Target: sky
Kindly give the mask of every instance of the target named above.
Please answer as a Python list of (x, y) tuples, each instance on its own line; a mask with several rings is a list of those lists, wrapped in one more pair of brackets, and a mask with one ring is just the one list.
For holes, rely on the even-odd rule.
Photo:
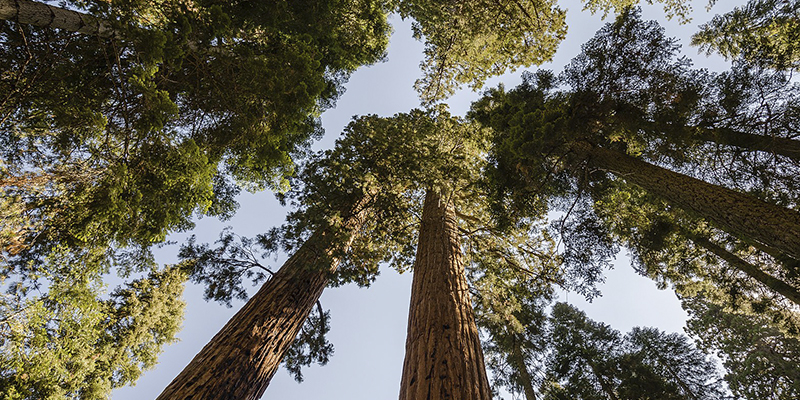
[[(327, 337), (335, 345), (335, 353), (326, 367), (313, 366), (304, 370), (304, 382), (298, 385), (284, 369), (278, 369), (262, 399), (280, 398), (284, 400), (324, 398), (330, 400), (389, 399), (398, 397), (403, 360), (412, 274), (399, 274), (387, 267), (369, 289), (361, 289), (353, 285), (327, 289), (321, 298), (322, 306), (331, 311), (331, 331)], [(411, 37), (410, 23), (392, 15), (393, 32), (386, 62), (359, 69), (353, 74), (335, 108), (324, 113), (322, 119), (326, 135), (313, 146), (318, 150), (330, 147), (354, 115), (374, 114), (389, 116), (418, 107), (419, 102), (412, 85), (419, 76), (423, 45)], [(626, 332), (635, 326), (652, 326), (670, 332), (682, 332), (686, 316), (673, 292), (657, 290), (653, 281), (635, 274), (623, 249), (601, 288), (603, 296), (588, 304), (576, 293), (561, 293), (559, 301), (566, 301), (585, 311), (590, 318), (610, 325), (615, 329)], [(145, 373), (134, 386), (115, 390), (111, 395), (114, 400), (154, 399), (244, 303), (236, 300), (231, 308), (203, 300), (201, 287), (189, 283), (183, 297), (187, 307), (179, 342), (165, 347), (156, 368)], [(227, 221), (206, 218), (198, 220), (196, 228), (191, 232), (171, 235), (170, 240), (181, 242), (191, 234), (196, 234), (199, 242), (213, 242), (224, 227), (232, 226), (237, 234), (252, 237), (282, 223), (288, 209), (282, 208), (269, 191), (255, 194), (243, 193), (238, 199), (241, 206), (235, 217)], [(716, 57), (708, 57), (689, 46), (689, 38), (701, 23), (746, 1), (742, 0), (719, 2), (707, 13), (705, 0), (694, 0), (693, 21), (686, 25), (667, 20), (660, 5), (643, 7), (643, 18), (659, 20), (668, 35), (680, 38), (684, 54), (693, 60), (696, 67), (720, 70), (729, 69), (729, 64)], [(560, 0), (558, 4), (567, 9), (568, 34), (552, 62), (539, 67), (559, 72), (567, 62), (580, 52), (580, 45), (591, 37), (607, 21), (583, 11), (578, 0)], [(480, 94), (463, 90), (447, 101), (453, 115), (463, 115)], [(493, 87), (501, 83), (510, 88), (520, 83), (521, 70), (490, 80), (485, 87)], [(156, 250), (157, 261), (168, 264), (176, 261), (177, 245)], [(276, 270), (287, 257), (281, 256), (264, 261)]]

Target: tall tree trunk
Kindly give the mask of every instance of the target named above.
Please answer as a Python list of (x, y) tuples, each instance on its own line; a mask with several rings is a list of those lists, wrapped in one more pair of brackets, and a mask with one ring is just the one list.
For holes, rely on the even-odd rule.
[(600, 372), (596, 365), (588, 358), (586, 358), (587, 363), (590, 367), (597, 380), (600, 385), (603, 392), (607, 395), (610, 400), (620, 400), (612, 386)]
[(770, 256), (774, 259), (782, 264), (790, 271), (794, 271), (794, 273), (800, 273), (800, 260), (787, 256), (787, 255), (777, 251), (774, 249), (757, 242), (751, 242), (753, 243), (748, 243), (758, 250)]
[(694, 392), (680, 376), (676, 374), (668, 362), (665, 362), (661, 356), (656, 353), (655, 356), (677, 383), (680, 387), (684, 394), (688, 397), (694, 400), (700, 400)]
[(113, 36), (114, 32), (109, 23), (87, 14), (52, 6), (45, 3), (23, 0), (0, 0), (0, 20), (9, 20), (40, 27), (64, 29), (68, 31), (105, 37)]
[(785, 282), (766, 273), (756, 266), (744, 260), (717, 244), (712, 242), (707, 238), (693, 233), (681, 228), (681, 232), (688, 238), (697, 245), (703, 248), (728, 263), (728, 265), (743, 272), (752, 278), (796, 304), (800, 305), (800, 291)]
[(732, 146), (753, 151), (767, 152), (784, 156), (796, 161), (800, 162), (800, 141), (784, 138), (744, 133), (728, 128), (717, 128), (713, 129), (701, 128), (697, 128), (695, 137), (700, 140)]
[[(120, 32), (114, 29), (109, 22), (84, 13), (53, 6), (45, 3), (23, 0), (0, 0), (0, 20), (8, 20), (23, 24), (46, 28), (55, 28), (67, 31), (97, 36), (103, 38), (112, 38), (117, 39), (121, 38)], [(229, 50), (213, 47), (206, 50), (212, 53), (227, 55), (233, 55)], [(187, 48), (192, 51), (197, 51), (201, 49), (196, 41), (188, 41)]]
[[(342, 230), (336, 236), (327, 231), (314, 233), (284, 264), (211, 340), (157, 398), (161, 400), (201, 400), (222, 399), (255, 400), (262, 396), (284, 356), (327, 284), (330, 273), (337, 268), (339, 261), (335, 256), (349, 247), (354, 233), (362, 225), (367, 213), (366, 200), (361, 200), (350, 212), (343, 215)], [(340, 233), (347, 235), (344, 242)]]
[(399, 400), (441, 400), (446, 399), (469, 400), (491, 400), (491, 394), (485, 368), (483, 355), (468, 291), (458, 235), (458, 228), (453, 204), (431, 189), (426, 194), (423, 212), (413, 278), (406, 349)]
[(527, 368), (521, 347), (518, 340), (514, 338), (513, 348), (510, 361), (514, 368), (520, 376), (519, 377), (518, 382), (523, 388), (526, 400), (537, 400), (536, 392), (533, 386), (533, 378)]
[(593, 167), (611, 172), (686, 211), (708, 220), (718, 227), (736, 236), (759, 242), (794, 258), (800, 258), (800, 213), (758, 199), (752, 196), (706, 182), (653, 165), (618, 151), (593, 146), (586, 142), (575, 142), (572, 147), (573, 151)]

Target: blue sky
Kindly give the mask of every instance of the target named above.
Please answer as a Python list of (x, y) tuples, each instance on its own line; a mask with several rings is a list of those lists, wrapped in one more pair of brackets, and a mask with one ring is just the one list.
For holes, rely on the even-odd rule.
[[(360, 289), (352, 285), (326, 290), (321, 299), (323, 306), (331, 310), (332, 328), (329, 337), (337, 350), (327, 366), (307, 368), (304, 372), (305, 382), (299, 385), (282, 369), (277, 372), (263, 398), (279, 398), (284, 400), (317, 398), (359, 400), (397, 398), (403, 359), (412, 273), (399, 274), (386, 267), (370, 289)], [(330, 147), (353, 115), (372, 114), (388, 116), (417, 107), (419, 103), (411, 85), (420, 74), (418, 66), (422, 58), (422, 44), (412, 39), (409, 22), (393, 16), (394, 33), (391, 40), (387, 62), (360, 69), (353, 75), (335, 109), (328, 111), (322, 116), (327, 135), (313, 147), (319, 149)], [(624, 250), (618, 257), (615, 269), (608, 272), (602, 297), (589, 304), (576, 294), (562, 293), (560, 300), (572, 303), (587, 312), (589, 317), (606, 323), (624, 332), (635, 326), (653, 326), (668, 331), (681, 331), (686, 317), (673, 292), (657, 290), (653, 282), (634, 273)], [(192, 358), (244, 303), (235, 301), (232, 308), (202, 300), (202, 287), (189, 285), (184, 295), (188, 307), (183, 329), (179, 334), (180, 342), (166, 347), (156, 368), (144, 374), (136, 386), (119, 389), (112, 393), (113, 400), (138, 400), (155, 398)], [(245, 193), (239, 198), (241, 208), (233, 220), (222, 222), (210, 218), (200, 219), (194, 232), (200, 242), (213, 242), (224, 227), (232, 226), (239, 235), (253, 236), (281, 223), (287, 210), (279, 205), (271, 192), (254, 194)], [(666, 29), (667, 35), (678, 37), (684, 46), (684, 53), (695, 61), (696, 66), (717, 70), (726, 69), (729, 65), (716, 58), (697, 54), (697, 50), (688, 46), (688, 39), (699, 24), (744, 2), (740, 0), (720, 2), (708, 14), (705, 0), (694, 0), (694, 20), (688, 26), (666, 20), (660, 5), (644, 6), (643, 17), (658, 20)], [(580, 44), (589, 39), (603, 23), (600, 16), (582, 12), (579, 0), (562, 1), (558, 3), (568, 10), (569, 33), (552, 62), (540, 67), (558, 71), (580, 51)], [(452, 114), (463, 115), (479, 94), (463, 90), (449, 101)], [(489, 88), (503, 82), (508, 88), (519, 84), (521, 70), (487, 82)], [(158, 262), (173, 263), (178, 249), (173, 246), (158, 250)], [(286, 257), (267, 261), (276, 269)], [(183, 241), (189, 234), (175, 234), (170, 240)]]

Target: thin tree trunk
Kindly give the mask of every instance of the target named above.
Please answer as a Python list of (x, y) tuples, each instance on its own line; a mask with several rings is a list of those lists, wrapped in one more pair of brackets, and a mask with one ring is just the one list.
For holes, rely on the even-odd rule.
[(576, 142), (572, 148), (579, 157), (588, 161), (591, 166), (611, 172), (680, 208), (708, 220), (720, 228), (736, 236), (756, 241), (794, 258), (800, 258), (800, 213), (758, 199), (749, 195), (715, 185), (647, 163), (619, 151), (596, 147), (586, 142)]
[(458, 236), (458, 228), (453, 204), (431, 189), (426, 193), (413, 278), (406, 349), (399, 400), (491, 400), (491, 395), (478, 333), (469, 296)]
[(785, 138), (743, 133), (732, 129), (724, 128), (707, 129), (703, 128), (697, 128), (695, 137), (704, 141), (717, 143), (754, 151), (759, 151), (782, 155), (796, 161), (800, 162), (800, 141)]
[(105, 37), (113, 36), (114, 32), (109, 23), (87, 14), (49, 5), (45, 3), (23, 0), (0, 0), (0, 20), (9, 20), (40, 27), (64, 29), (68, 31)]
[(707, 250), (721, 259), (728, 263), (728, 265), (741, 271), (796, 304), (800, 305), (800, 291), (785, 282), (766, 273), (756, 266), (744, 260), (715, 243), (711, 242), (708, 238), (689, 232), (685, 229), (681, 229), (682, 233), (697, 245)]
[(345, 241), (340, 235), (333, 235), (329, 232), (315, 232), (260, 289), (207, 344), (161, 394), (159, 400), (201, 400), (222, 399), (255, 400), (262, 396), (284, 356), (327, 284), (330, 273), (336, 269), (339, 261), (335, 255), (349, 247), (354, 233), (363, 223), (366, 213), (366, 199), (356, 205), (351, 213), (345, 215), (342, 229), (346, 235)]
[(514, 338), (514, 346), (510, 360), (514, 368), (520, 375), (518, 382), (523, 388), (526, 400), (537, 400), (536, 393), (533, 386), (533, 378), (528, 371), (522, 351), (518, 341)]
[(603, 391), (608, 396), (610, 400), (620, 400), (615, 392), (612, 387), (602, 374), (600, 374), (596, 366), (590, 359), (586, 359), (587, 363), (590, 367), (593, 373), (597, 379)]
[(751, 242), (753, 243), (748, 243), (758, 250), (770, 256), (777, 261), (784, 265), (788, 270), (800, 273), (800, 260), (790, 257), (782, 253), (775, 251), (775, 249), (765, 246), (763, 244), (756, 242)]
[(678, 376), (670, 366), (669, 363), (664, 362), (664, 360), (656, 353), (656, 357), (659, 361), (678, 384), (681, 388), (683, 390), (684, 394), (694, 400), (701, 400), (697, 396), (681, 377)]

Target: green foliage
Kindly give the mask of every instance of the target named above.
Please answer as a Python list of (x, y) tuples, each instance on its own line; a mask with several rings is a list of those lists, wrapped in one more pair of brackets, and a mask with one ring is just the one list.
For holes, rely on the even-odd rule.
[[(664, 381), (665, 393), (671, 392), (680, 394), (675, 398), (710, 399), (717, 399), (726, 398), (726, 394), (721, 384), (716, 363), (706, 354), (696, 348), (687, 336), (676, 333), (666, 333), (654, 328), (644, 328), (634, 327), (623, 339), (627, 345), (627, 352), (632, 353), (640, 365), (648, 367), (656, 377), (661, 377)], [(629, 381), (639, 379), (634, 371), (626, 370), (623, 363), (623, 374), (631, 374), (623, 380)], [(647, 384), (646, 388), (657, 396), (657, 387)], [(633, 386), (637, 391), (639, 387)], [(623, 396), (629, 398), (634, 398), (629, 396)]]
[(419, 0), (406, 0), (399, 3), (400, 14), (405, 18), (409, 17), (415, 20), (413, 26), (415, 38), (425, 41), (425, 60), (422, 64), (423, 77), (415, 83), (423, 102), (432, 103), (449, 96), (463, 84), (468, 84), (474, 89), (479, 89), (487, 78), (521, 67), (550, 61), (558, 46), (566, 34), (565, 11), (557, 7), (555, 0), (490, 1), (484, 0), (438, 2)]
[(693, 218), (639, 189), (615, 180), (604, 192), (596, 195), (594, 208), (617, 239), (630, 249), (633, 263), (637, 271), (653, 279), (662, 288), (672, 287), (681, 298), (701, 297), (727, 311), (768, 318), (771, 326), (793, 335), (797, 334), (800, 324), (799, 316), (792, 309), (794, 303), (765, 282), (759, 280), (740, 266), (720, 257), (720, 252), (726, 252), (749, 266), (783, 282), (795, 290), (799, 287), (795, 273), (785, 265), (736, 238), (712, 228), (704, 221)]
[(522, 271), (518, 268), (485, 268), (480, 278), (470, 277), (476, 322), (484, 335), (482, 344), (486, 366), (491, 372), (494, 393), (503, 389), (515, 395), (522, 393), (529, 398), (529, 392), (540, 385), (541, 379), (536, 368), (542, 364), (544, 356), (549, 344), (545, 330), (546, 314), (545, 308), (552, 299), (554, 286), (553, 277), (537, 271)]
[(701, 26), (699, 32), (693, 36), (692, 43), (708, 53), (716, 52), (728, 59), (742, 59), (756, 66), (781, 70), (792, 70), (800, 67), (800, 23), (797, 19), (800, 15), (800, 2), (793, 0), (750, 0), (746, 6), (736, 8), (731, 12), (716, 16), (708, 23)]
[(716, 352), (722, 360), (726, 370), (725, 378), (730, 389), (737, 398), (750, 399), (789, 400), (800, 396), (800, 377), (797, 366), (800, 361), (800, 343), (797, 338), (788, 336), (772, 327), (768, 317), (748, 315), (726, 311), (722, 308), (699, 299), (684, 301), (684, 307), (691, 314), (687, 326), (687, 331), (699, 338), (698, 345), (705, 350)]
[(0, 109), (0, 142), (3, 146), (2, 192), (25, 201), (26, 229), (15, 248), (1, 251), (22, 258), (44, 257), (50, 247), (59, 243), (79, 247), (87, 243), (144, 246), (162, 241), (169, 232), (190, 227), (193, 213), (227, 216), (234, 208), (227, 174), (248, 188), (281, 187), (294, 168), (293, 161), (321, 131), (317, 116), (334, 102), (347, 76), (359, 66), (381, 60), (388, 42), (387, 5), (377, 0), (335, 1), (321, 3), (215, 4), (173, 1), (151, 2), (78, 2), (74, 5), (113, 25), (114, 36), (103, 38), (3, 22), (0, 87), (7, 94)]
[[(588, 10), (594, 13), (602, 10), (604, 17), (612, 10), (619, 14), (625, 12), (626, 9), (639, 4), (642, 0), (583, 0), (584, 4), (584, 10)], [(647, 4), (664, 3), (664, 9), (669, 19), (677, 16), (681, 23), (689, 23), (691, 20), (688, 15), (692, 12), (692, 7), (687, 0), (647, 0)], [(709, 0), (709, 6), (716, 2), (716, 0)]]
[(307, 367), (314, 363), (321, 365), (326, 365), (334, 351), (333, 345), (326, 339), (326, 335), (330, 330), (330, 312), (322, 310), (318, 302), (318, 307), (309, 316), (301, 330), (284, 357), (282, 364), (298, 383), (303, 382), (302, 368)]
[(163, 346), (174, 341), (182, 319), (184, 303), (180, 300), (185, 277), (176, 267), (152, 272), (145, 277), (127, 282), (106, 296), (99, 277), (72, 267), (74, 260), (51, 260), (51, 266), (63, 262), (60, 272), (49, 274), (40, 295), (27, 294), (19, 290), (6, 292), (0, 301), (0, 388), (6, 399), (107, 399), (112, 389), (132, 383), (147, 369), (154, 367)]
[[(157, 325), (133, 314), (118, 323), (100, 321), (108, 312), (102, 310), (97, 279), (115, 267), (122, 276), (154, 269), (148, 247), (164, 241), (167, 233), (192, 228), (191, 218), (198, 213), (229, 217), (236, 208), (234, 197), (242, 186), (252, 189), (283, 187), (294, 170), (294, 161), (321, 132), (318, 116), (324, 109), (332, 106), (349, 74), (359, 66), (382, 60), (388, 41), (387, 5), (383, 1), (350, 0), (218, 4), (166, 0), (117, 2), (93, 1), (67, 2), (72, 9), (86, 10), (112, 26), (113, 35), (99, 37), (32, 27), (4, 21), (0, 27), (0, 90), (4, 96), (0, 111), (0, 216), (4, 221), (0, 227), (0, 275), (21, 308), (29, 301), (39, 324), (48, 325), (34, 344), (18, 341), (19, 352), (37, 352), (45, 333), (64, 343), (66, 353), (42, 354), (67, 366), (49, 376), (25, 366), (4, 368), (3, 377), (12, 382), (44, 386), (41, 394), (20, 392), (19, 398), (55, 396), (102, 397), (111, 388), (134, 382), (141, 368), (153, 366), (159, 346), (171, 340), (178, 326)], [(67, 267), (94, 285), (80, 293), (73, 291), (63, 293), (65, 305), (37, 302), (33, 289), (47, 288), (55, 295), (53, 275)], [(71, 333), (76, 346), (92, 351), (106, 341), (126, 340), (139, 350), (105, 349), (110, 361), (68, 364)], [(174, 301), (161, 301), (173, 314), (153, 317), (167, 323), (179, 321), (180, 309)], [(77, 322), (59, 329), (61, 309)], [(140, 328), (129, 324), (151, 324), (151, 339), (144, 338)], [(78, 392), (84, 379), (88, 389), (100, 394)], [(62, 384), (63, 376), (74, 376), (75, 382)], [(134, 302), (134, 292), (118, 294)], [(108, 303), (107, 309), (132, 306)]]
[[(607, 325), (589, 320), (584, 313), (565, 303), (557, 303), (552, 309), (552, 325), (549, 337), (554, 350), (548, 358), (548, 377), (550, 390), (557, 389), (571, 398), (592, 399), (606, 399), (613, 395), (616, 384), (614, 380), (614, 363), (621, 349), (622, 339), (620, 334)], [(549, 393), (545, 391), (545, 399)]]
[(546, 375), (549, 381), (543, 384), (544, 398), (605, 399), (686, 399), (724, 399), (725, 395), (714, 362), (706, 355), (691, 345), (686, 337), (675, 333), (667, 334), (653, 328), (635, 328), (629, 333), (623, 336), (609, 326), (588, 319), (584, 313), (565, 303), (557, 303), (553, 308), (549, 335), (552, 350), (548, 357)]
[[(690, 69), (688, 60), (676, 57), (677, 45), (656, 23), (640, 21), (638, 10), (627, 10), (583, 46), (583, 52), (571, 62), (557, 80), (549, 71), (523, 76), (523, 84), (510, 91), (495, 88), (473, 106), (470, 116), (496, 131), (488, 172), (497, 218), (513, 220), (516, 215), (538, 214), (545, 204), (567, 213), (557, 230), (565, 242), (564, 259), (590, 281), (613, 254), (615, 237), (644, 254), (651, 249), (647, 270), (658, 271), (660, 262), (673, 272), (647, 272), (652, 276), (697, 287), (692, 276), (730, 288), (746, 288), (751, 294), (760, 293), (759, 284), (726, 266), (710, 274), (696, 258), (709, 251), (686, 250), (685, 238), (657, 244), (643, 235), (663, 220), (667, 206), (660, 202), (650, 214), (634, 209), (643, 205), (625, 194), (625, 190), (608, 172), (587, 168), (586, 159), (572, 147), (581, 143), (636, 155), (655, 164), (659, 164), (790, 207), (796, 207), (796, 159), (783, 152), (779, 157), (769, 145), (757, 145), (766, 138), (790, 138), (796, 135), (797, 87), (780, 76), (737, 65), (732, 71), (716, 75)], [(782, 279), (793, 279), (794, 263), (771, 251), (785, 266), (741, 244), (743, 257), (762, 257)], [(765, 299), (771, 296), (760, 294), (738, 298), (776, 311), (782, 308)], [(713, 240), (731, 241), (727, 234), (702, 232)], [(568, 89), (553, 90), (558, 83), (568, 84)], [(693, 267), (675, 267), (690, 259)], [(706, 255), (711, 265), (719, 262)], [(595, 266), (581, 270), (580, 266)]]
[[(682, 399), (720, 399), (725, 398), (715, 364), (704, 354), (693, 347), (684, 335), (664, 333), (653, 328), (635, 328), (624, 336), (607, 325), (590, 320), (584, 313), (565, 303), (554, 304), (549, 319), (542, 314), (544, 303), (534, 307), (536, 318), (527, 329), (535, 333), (534, 342), (525, 341), (517, 342), (517, 355), (522, 349), (529, 355), (523, 367), (534, 371), (526, 374), (530, 391), (525, 394), (527, 399)], [(522, 376), (513, 370), (521, 365), (510, 366), (511, 371), (495, 370), (501, 376), (496, 382), (515, 393), (510, 376), (518, 381)], [(514, 352), (507, 342), (499, 342), (508, 347), (495, 346), (511, 360)]]

